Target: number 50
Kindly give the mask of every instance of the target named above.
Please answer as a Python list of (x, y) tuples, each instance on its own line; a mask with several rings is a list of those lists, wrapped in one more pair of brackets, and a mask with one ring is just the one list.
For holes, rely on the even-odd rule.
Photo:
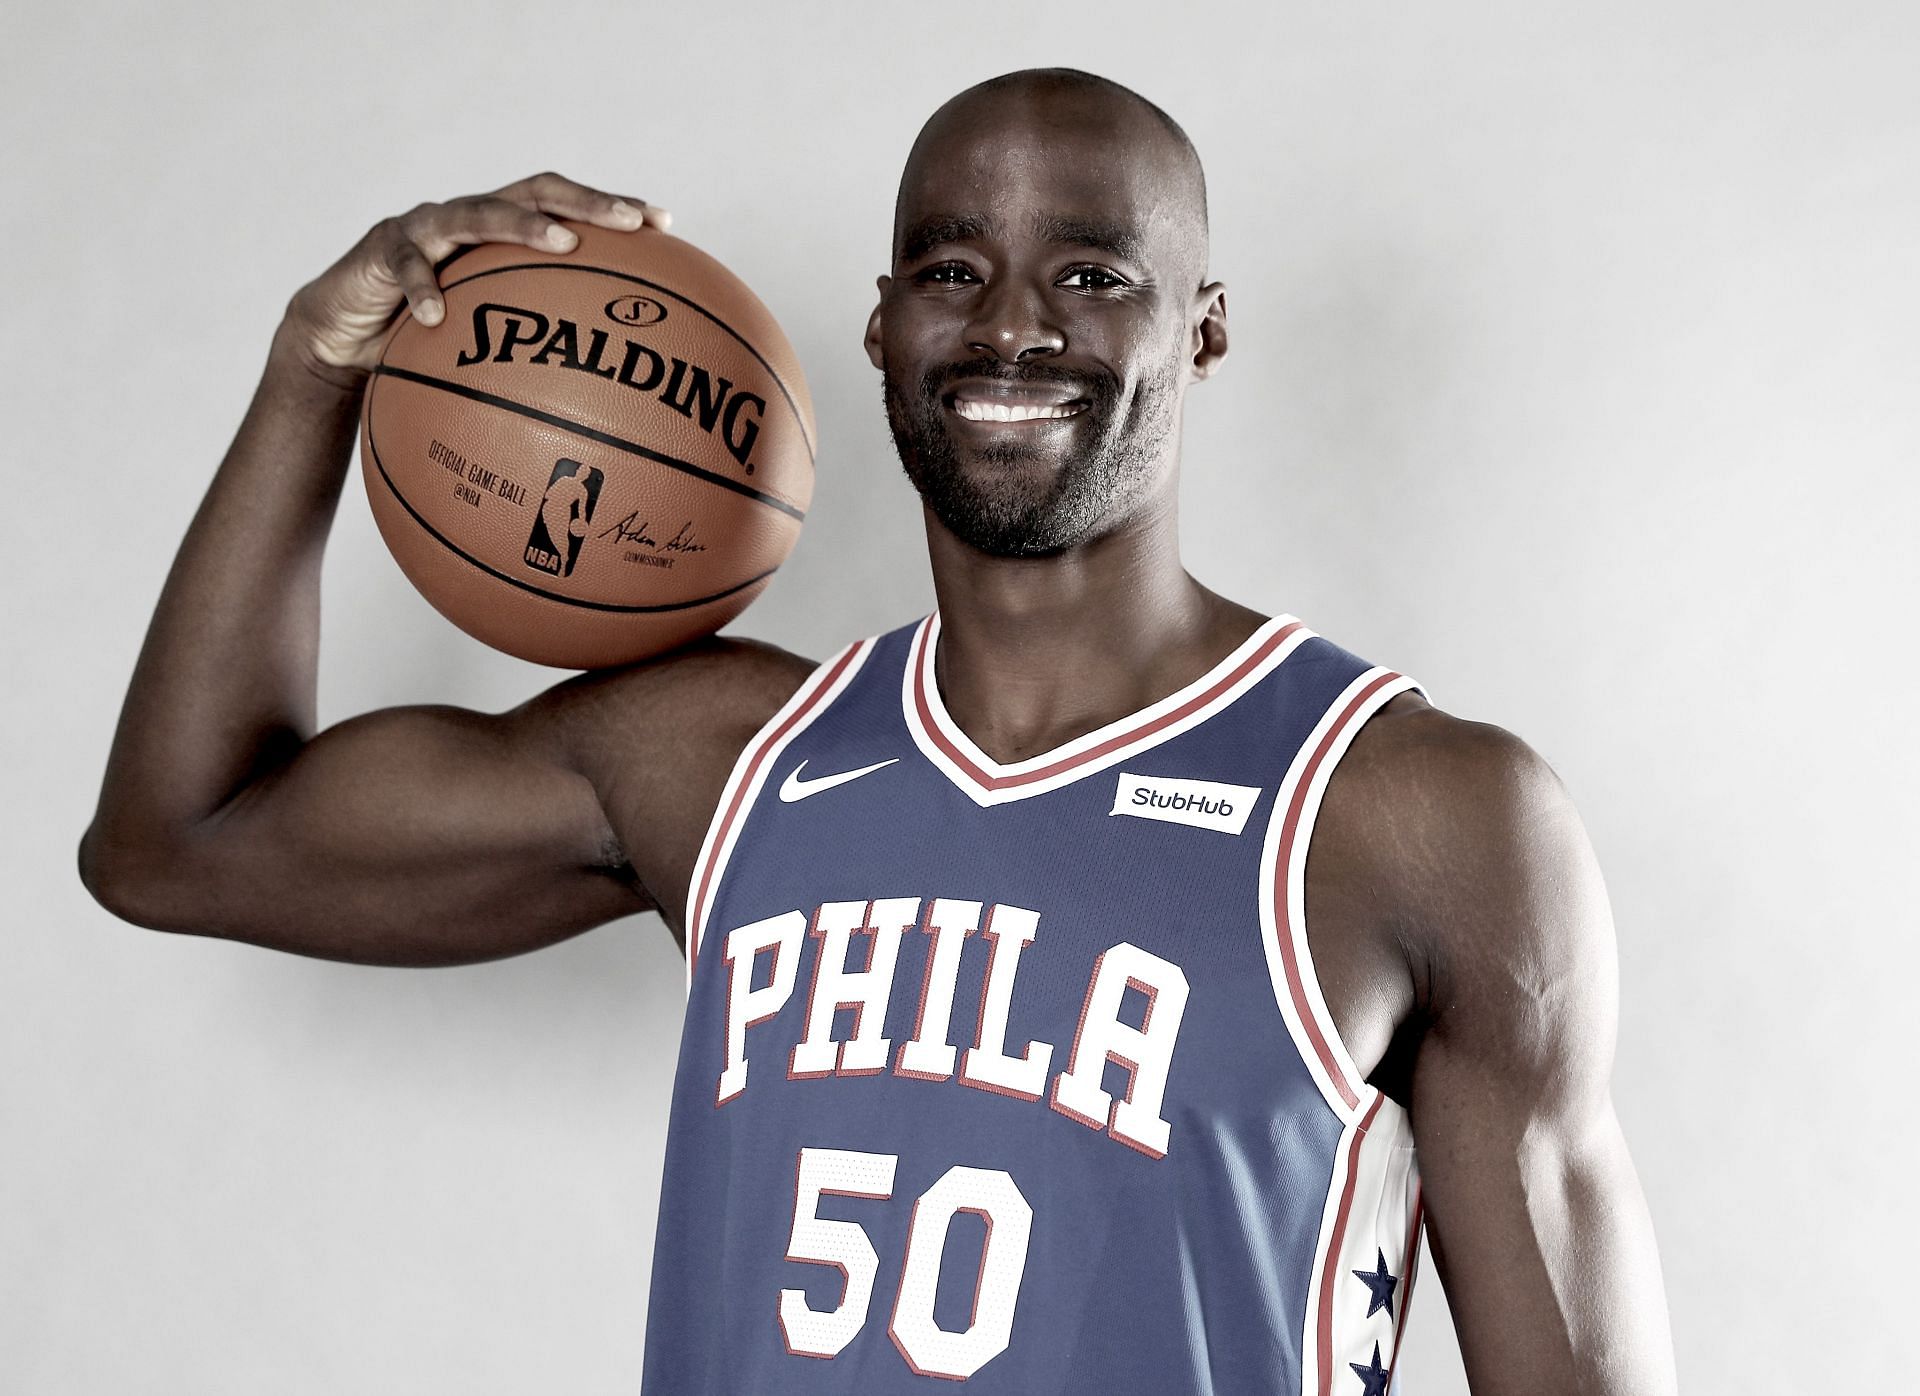
[[(888, 1335), (914, 1372), (965, 1380), (1008, 1346), (1031, 1234), (1032, 1209), (1007, 1172), (955, 1165), (917, 1198)], [(817, 1208), (821, 1195), (890, 1199), (898, 1155), (805, 1147), (798, 1154), (794, 1219), (786, 1259), (840, 1269), (845, 1285), (840, 1303), (833, 1310), (813, 1310), (800, 1289), (781, 1289), (778, 1314), (789, 1353), (829, 1359), (842, 1351), (866, 1323), (878, 1266), (877, 1254), (860, 1224), (818, 1217)], [(958, 1212), (976, 1213), (986, 1222), (986, 1239), (970, 1322), (962, 1332), (948, 1332), (934, 1324), (934, 1297), (950, 1222)]]

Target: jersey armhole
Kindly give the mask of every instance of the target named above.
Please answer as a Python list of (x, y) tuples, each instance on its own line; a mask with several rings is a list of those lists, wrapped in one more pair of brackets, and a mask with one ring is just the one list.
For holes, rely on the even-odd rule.
[(706, 924), (716, 903), (727, 865), (745, 823), (780, 752), (811, 723), (846, 689), (880, 638), (874, 635), (851, 643), (819, 665), (742, 748), (725, 783), (695, 863), (686, 916), (686, 985), (689, 998)]
[(1315, 821), (1332, 773), (1367, 720), (1395, 696), (1413, 690), (1432, 700), (1423, 684), (1390, 668), (1372, 667), (1356, 677), (1328, 707), (1295, 756), (1276, 795), (1266, 830), (1261, 863), (1259, 898), (1262, 939), (1276, 999), (1299, 1054), (1326, 1101), (1343, 1123), (1351, 1125), (1379, 1093), (1364, 1081), (1337, 1030), (1315, 973), (1305, 930), (1304, 908), (1305, 866)]

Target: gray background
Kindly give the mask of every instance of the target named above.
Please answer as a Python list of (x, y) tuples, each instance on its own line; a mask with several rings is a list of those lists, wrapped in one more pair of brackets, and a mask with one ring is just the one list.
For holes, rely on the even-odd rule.
[[(824, 443), (815, 508), (788, 569), (735, 628), (817, 656), (931, 606), (918, 507), (894, 460), (860, 333), (885, 259), (893, 183), (919, 122), (966, 83), (1023, 65), (1080, 65), (1135, 86), (1183, 122), (1205, 158), (1234, 340), (1222, 373), (1189, 398), (1183, 526), (1188, 557), (1206, 583), (1423, 679), (1441, 707), (1518, 732), (1559, 770), (1589, 822), (1618, 923), (1624, 999), (1616, 1097), (1656, 1218), (1686, 1387), (1743, 1394), (1888, 1387), (1910, 1303), (1916, 755), (1895, 710), (1914, 691), (1915, 231), (1920, 23), (1911, 4), (1288, 4), (1230, 7), (543, 5), (40, 6), (10, 12), (4, 68), (5, 371), (11, 482), (4, 699), (6, 928), (0, 1011), (0, 1385), (30, 1393), (630, 1393), (639, 1375), (667, 1098), (682, 1005), (681, 962), (656, 917), (633, 919), (521, 960), (439, 972), (357, 968), (132, 929), (92, 905), (71, 871), (127, 676), (171, 553), (244, 407), (284, 301), (383, 215), (548, 168), (657, 200), (775, 308), (808, 365)], [(402, 701), (507, 707), (556, 677), (483, 650), (438, 619), (400, 577), (373, 530), (355, 470), (326, 573), (322, 720)], [(1466, 1389), (1430, 1267), (1413, 1306), (1403, 1388), (1436, 1396)]]

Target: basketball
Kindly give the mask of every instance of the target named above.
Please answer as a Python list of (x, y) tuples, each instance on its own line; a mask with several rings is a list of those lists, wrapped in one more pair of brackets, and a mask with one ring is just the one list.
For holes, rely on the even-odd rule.
[(810, 398), (794, 351), (763, 302), (721, 263), (684, 240), (652, 228), (622, 233), (566, 219), (580, 241), (566, 254), (492, 242), (459, 251), (438, 266), (446, 315), (430, 327), (402, 309), (365, 387), (360, 441), (364, 482), (378, 529), (403, 572), (436, 609), (472, 636), (513, 656), (554, 667), (590, 669), (648, 658), (718, 630), (758, 596), (790, 553), (811, 499), (816, 434)]

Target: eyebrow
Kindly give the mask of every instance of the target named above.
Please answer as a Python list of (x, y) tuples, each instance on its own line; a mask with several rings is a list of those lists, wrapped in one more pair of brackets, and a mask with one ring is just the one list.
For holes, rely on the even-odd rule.
[(919, 221), (907, 231), (902, 241), (901, 254), (902, 261), (914, 261), (924, 256), (935, 247), (942, 244), (975, 240), (990, 234), (995, 226), (991, 219), (978, 215), (934, 215)]
[[(1077, 215), (1040, 215), (1035, 221), (1036, 236), (1049, 243), (1086, 247), (1104, 252), (1137, 265), (1146, 264), (1144, 240), (1132, 229), (1120, 224)], [(983, 215), (967, 214), (930, 216), (913, 225), (902, 239), (901, 260), (914, 262), (941, 244), (976, 240), (993, 234), (997, 228), (993, 220)]]

